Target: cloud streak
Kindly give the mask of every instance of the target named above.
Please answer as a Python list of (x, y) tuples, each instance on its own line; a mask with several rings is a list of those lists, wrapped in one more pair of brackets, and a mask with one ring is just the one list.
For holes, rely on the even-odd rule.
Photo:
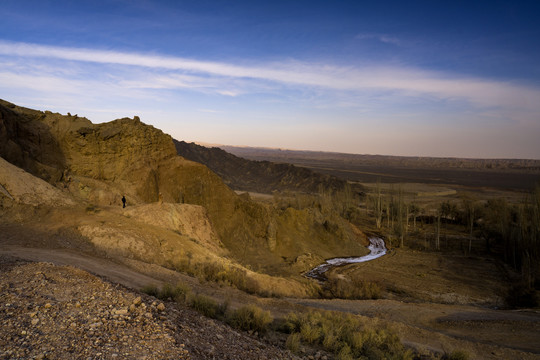
[(355, 39), (363, 40), (367, 39), (369, 40), (373, 40), (373, 39), (381, 42), (384, 43), (396, 45), (400, 45), (401, 41), (397, 38), (396, 37), (384, 34), (358, 34)]
[[(360, 92), (367, 91), (394, 92), (404, 96), (424, 96), (451, 101), (455, 100), (464, 101), (476, 106), (515, 108), (535, 110), (540, 102), (540, 89), (523, 85), (428, 71), (412, 68), (389, 66), (348, 67), (295, 61), (249, 65), (238, 65), (220, 62), (213, 62), (159, 55), (79, 48), (72, 48), (21, 43), (0, 42), (0, 55), (24, 58), (44, 58), (88, 64), (103, 64), (146, 69), (163, 73), (156, 77), (125, 79), (122, 84), (128, 87), (165, 88), (193, 88), (204, 89), (229, 96), (234, 96), (251, 91), (249, 87), (263, 87), (262, 81), (287, 86), (311, 87), (331, 90)], [(235, 82), (231, 89), (231, 81)]]

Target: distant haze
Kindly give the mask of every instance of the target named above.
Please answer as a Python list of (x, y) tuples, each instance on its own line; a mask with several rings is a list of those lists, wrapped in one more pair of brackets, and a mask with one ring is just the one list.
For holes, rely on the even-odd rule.
[(365, 154), (487, 158), (540, 158), (540, 22), (540, 2), (463, 2), (403, 1), (369, 2), (345, 1), (218, 1), (127, 1), (67, 1), (7, 0), (2, 2), (0, 30), (0, 98), (22, 106), (84, 116), (97, 123), (133, 115), (181, 140), (224, 144)]

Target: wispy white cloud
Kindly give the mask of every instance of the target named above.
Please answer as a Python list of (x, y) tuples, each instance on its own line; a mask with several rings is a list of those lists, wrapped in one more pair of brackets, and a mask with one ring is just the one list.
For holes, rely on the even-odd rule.
[(385, 34), (375, 34), (370, 33), (366, 34), (358, 34), (355, 39), (364, 40), (366, 39), (371, 40), (376, 40), (381, 42), (384, 43), (396, 45), (401, 45), (401, 42), (397, 37)]
[(443, 102), (478, 113), (477, 119), (486, 119), (481, 114), (489, 110), (510, 123), (537, 124), (540, 116), (540, 89), (519, 84), (397, 66), (345, 66), (295, 61), (265, 63), (235, 64), (223, 62), (212, 62), (151, 54), (50, 46), (0, 41), (0, 89), (17, 88), (23, 91), (55, 94), (71, 104), (90, 99), (103, 104), (110, 99), (122, 100), (125, 108), (128, 101), (140, 100), (161, 102), (170, 101), (173, 92), (194, 92), (231, 98), (247, 95), (265, 95), (264, 102), (282, 101), (308, 106), (312, 109), (355, 108), (361, 113), (390, 108), (397, 114), (396, 104), (435, 103)]
[[(446, 100), (461, 100), (480, 106), (536, 108), (540, 102), (540, 90), (522, 85), (484, 79), (426, 71), (418, 69), (392, 66), (377, 66), (349, 67), (293, 61), (250, 65), (239, 65), (227, 63), (212, 62), (158, 55), (78, 48), (70, 48), (21, 43), (0, 42), (0, 54), (11, 57), (50, 59), (90, 64), (102, 64), (124, 66), (123, 71), (130, 74), (118, 81), (117, 86), (131, 88), (164, 89), (185, 88), (209, 91), (228, 96), (237, 96), (267, 86), (260, 82), (270, 82), (290, 86), (305, 86), (347, 91), (390, 91), (409, 96), (431, 96)], [(381, 36), (382, 40), (390, 42), (395, 40)], [(146, 72), (140, 68), (159, 72), (156, 74)]]

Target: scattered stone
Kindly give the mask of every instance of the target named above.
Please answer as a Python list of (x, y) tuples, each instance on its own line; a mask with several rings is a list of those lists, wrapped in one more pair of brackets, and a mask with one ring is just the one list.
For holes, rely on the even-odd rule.
[[(171, 322), (155, 318), (148, 312), (141, 312), (145, 321), (137, 322), (130, 320), (128, 308), (135, 303), (142, 304), (142, 298), (126, 290), (115, 288), (110, 284), (81, 270), (66, 266), (58, 266), (42, 263), (25, 263), (0, 271), (0, 321), (1, 325), (0, 338), (0, 359), (109, 359), (113, 358), (132, 359), (191, 359), (189, 352), (175, 340), (176, 327), (170, 328)], [(47, 286), (35, 286), (35, 280), (41, 281), (42, 277), (48, 279)]]
[[(137, 294), (106, 282), (83, 271), (72, 267), (40, 263), (24, 263), (0, 272), (0, 353), (0, 359), (148, 359), (177, 359), (182, 360), (225, 359), (234, 360), (277, 359), (290, 360), (299, 358), (289, 352), (264, 342), (264, 338), (251, 337), (217, 321), (207, 319), (192, 309), (180, 304), (167, 305), (144, 295)], [(40, 281), (45, 276), (48, 280), (47, 286), (36, 286), (36, 278)]]

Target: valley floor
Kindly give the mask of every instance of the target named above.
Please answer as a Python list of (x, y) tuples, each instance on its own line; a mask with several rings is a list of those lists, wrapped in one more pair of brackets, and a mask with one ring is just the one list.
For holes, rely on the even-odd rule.
[[(423, 302), (405, 302), (397, 300), (356, 300), (274, 299), (259, 299), (226, 287), (208, 286), (201, 286), (197, 280), (157, 266), (146, 264), (131, 260), (128, 264), (101, 258), (71, 250), (3, 245), (0, 251), (2, 258), (15, 257), (32, 261), (41, 261), (61, 265), (69, 265), (80, 268), (114, 283), (136, 290), (151, 283), (156, 284), (178, 281), (189, 281), (196, 292), (200, 291), (216, 298), (230, 298), (239, 303), (257, 302), (260, 306), (270, 309), (277, 316), (284, 315), (289, 312), (312, 308), (353, 313), (358, 315), (376, 318), (385, 323), (398, 332), (404, 343), (418, 350), (448, 352), (458, 349), (466, 351), (476, 359), (540, 359), (540, 314), (533, 311), (512, 311), (494, 310), (480, 306), (447, 304)], [(251, 357), (247, 353), (237, 358), (249, 359), (261, 357)], [(191, 352), (189, 344), (185, 348)], [(264, 345), (256, 345), (260, 348)]]

